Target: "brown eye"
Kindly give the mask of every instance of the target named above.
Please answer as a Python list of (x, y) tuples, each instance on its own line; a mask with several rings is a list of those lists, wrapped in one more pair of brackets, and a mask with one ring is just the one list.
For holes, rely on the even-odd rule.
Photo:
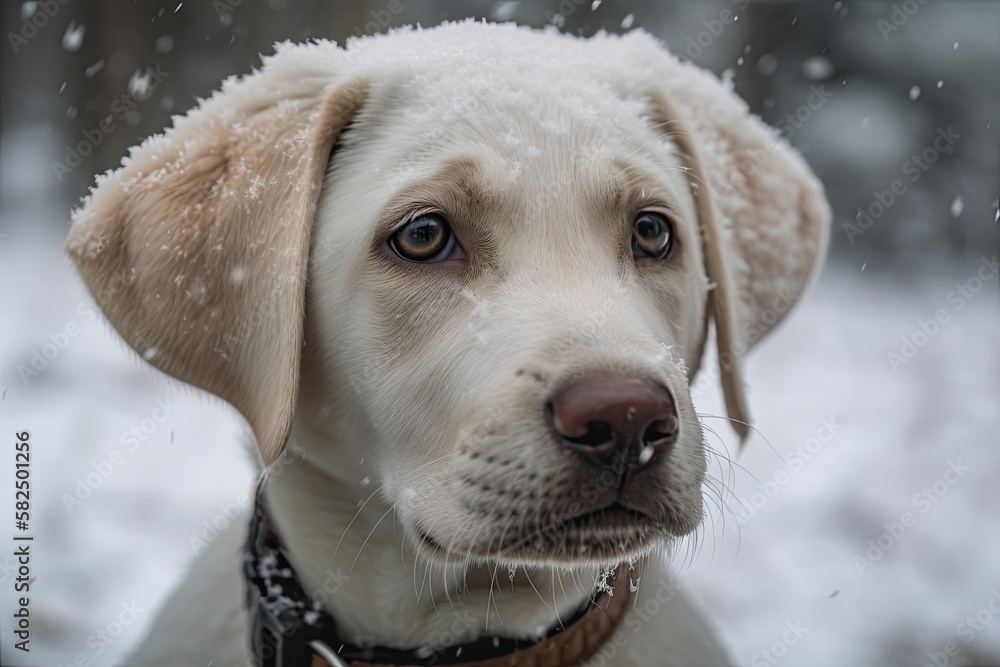
[(672, 245), (672, 226), (668, 218), (660, 213), (647, 211), (639, 213), (634, 222), (632, 240), (633, 257), (638, 258), (648, 257), (655, 259), (662, 259), (666, 257)]
[(435, 213), (426, 213), (417, 217), (405, 225), (390, 238), (389, 245), (395, 253), (405, 260), (416, 262), (431, 263), (453, 258), (457, 245), (449, 225), (442, 215)]

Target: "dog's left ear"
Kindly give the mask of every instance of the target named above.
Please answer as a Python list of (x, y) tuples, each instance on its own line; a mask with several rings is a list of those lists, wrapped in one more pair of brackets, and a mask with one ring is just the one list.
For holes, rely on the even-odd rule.
[(126, 342), (157, 368), (180, 380), (212, 392), (236, 407), (252, 426), (265, 464), (275, 461), (287, 441), (297, 396), (309, 243), (319, 191), (335, 140), (363, 103), (368, 89), (362, 82), (331, 73), (328, 60), (278, 53), (258, 72), (243, 79), (227, 81), (222, 90), (176, 122), (164, 135), (151, 138), (133, 151), (123, 167), (101, 178), (83, 207), (76, 212), (66, 248), (101, 309)]
[(732, 426), (745, 441), (751, 418), (743, 390), (741, 357), (782, 320), (823, 263), (829, 234), (830, 210), (821, 185), (800, 155), (775, 131), (750, 114), (744, 102), (712, 74), (667, 56), (661, 84), (653, 95), (653, 105), (670, 136), (686, 160), (701, 227), (705, 262), (710, 285), (709, 310), (715, 326), (723, 391)]

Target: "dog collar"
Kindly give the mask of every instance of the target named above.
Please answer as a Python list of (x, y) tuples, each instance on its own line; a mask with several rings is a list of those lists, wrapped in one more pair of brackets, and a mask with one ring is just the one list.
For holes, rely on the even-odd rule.
[(251, 621), (251, 650), (254, 663), (260, 667), (423, 667), (442, 665), (473, 667), (497, 667), (515, 665), (526, 667), (576, 666), (590, 658), (610, 637), (624, 615), (631, 590), (627, 566), (618, 566), (610, 593), (600, 592), (570, 619), (552, 629), (544, 639), (535, 642), (497, 637), (485, 637), (466, 644), (438, 649), (401, 650), (383, 647), (358, 647), (339, 640), (334, 620), (321, 604), (307, 595), (285, 554), (282, 543), (258, 496), (243, 554), (243, 571), (246, 587), (246, 602)]

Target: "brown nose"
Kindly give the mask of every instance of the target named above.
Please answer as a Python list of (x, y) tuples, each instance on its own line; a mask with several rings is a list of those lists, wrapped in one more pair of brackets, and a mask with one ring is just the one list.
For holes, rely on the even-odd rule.
[(614, 468), (616, 472), (633, 471), (644, 467), (674, 442), (679, 425), (675, 404), (670, 393), (659, 384), (633, 377), (604, 376), (585, 378), (568, 385), (554, 395), (549, 406), (553, 428), (567, 447), (599, 466)]

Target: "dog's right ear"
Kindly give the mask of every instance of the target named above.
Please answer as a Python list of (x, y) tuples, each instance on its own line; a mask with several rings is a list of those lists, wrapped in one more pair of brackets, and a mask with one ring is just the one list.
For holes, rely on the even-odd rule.
[(65, 247), (101, 309), (126, 342), (157, 368), (180, 380), (212, 392), (236, 407), (251, 424), (265, 464), (275, 461), (287, 441), (297, 396), (309, 243), (319, 192), (334, 143), (366, 99), (365, 83), (336, 76), (325, 59), (280, 51), (258, 72), (243, 79), (227, 81), (222, 90), (180, 119), (164, 135), (151, 138), (135, 149), (123, 167), (100, 178), (90, 197), (77, 212)]
[(656, 114), (685, 161), (699, 217), (709, 286), (709, 312), (714, 323), (723, 391), (730, 422), (743, 441), (747, 438), (751, 422), (742, 380), (742, 356), (779, 323), (821, 267), (826, 253), (831, 213), (821, 185), (801, 156), (783, 139), (751, 114), (745, 104), (720, 80), (700, 68), (680, 62), (642, 35), (628, 36), (640, 50), (653, 47), (658, 62), (656, 88), (651, 97)]

